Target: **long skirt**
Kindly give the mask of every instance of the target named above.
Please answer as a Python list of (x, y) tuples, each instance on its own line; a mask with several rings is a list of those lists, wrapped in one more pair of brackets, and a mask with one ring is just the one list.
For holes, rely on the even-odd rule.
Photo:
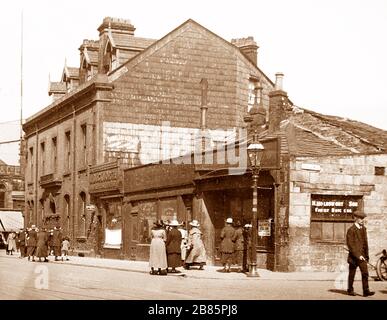
[(61, 255), (61, 247), (59, 246), (51, 246), (51, 250), (53, 250), (55, 258), (56, 257), (62, 256)]
[(36, 257), (41, 258), (46, 258), (48, 255), (48, 250), (46, 245), (41, 245), (43, 246), (37, 246), (36, 251)]
[(22, 258), (26, 256), (26, 249), (25, 245), (20, 245), (20, 254)]
[(35, 255), (36, 247), (34, 246), (28, 246), (27, 249), (27, 256), (33, 256)]
[(166, 249), (164, 241), (160, 238), (153, 238), (151, 242), (150, 251), (150, 256), (149, 265), (151, 268), (158, 269), (166, 269), (167, 267), (167, 260)]
[(168, 253), (167, 258), (168, 267), (176, 268), (181, 266), (181, 254), (179, 253)]
[(236, 250), (234, 253), (234, 264), (241, 266), (243, 265), (243, 250)]
[(233, 264), (234, 257), (234, 253), (224, 252), (222, 252), (221, 257), (221, 262), (223, 265), (228, 264)]

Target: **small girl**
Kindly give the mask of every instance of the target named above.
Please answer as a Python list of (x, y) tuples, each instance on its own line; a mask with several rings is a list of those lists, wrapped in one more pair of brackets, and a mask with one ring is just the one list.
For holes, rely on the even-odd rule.
[(61, 252), (62, 254), (62, 262), (65, 256), (66, 257), (66, 261), (69, 261), (68, 256), (68, 252), (70, 247), (70, 243), (67, 237), (66, 236), (62, 242)]

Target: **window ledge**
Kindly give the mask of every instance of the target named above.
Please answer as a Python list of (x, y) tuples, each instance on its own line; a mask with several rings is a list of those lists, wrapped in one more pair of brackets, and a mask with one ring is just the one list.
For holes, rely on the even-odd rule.
[(104, 243), (103, 248), (108, 249), (116, 249), (120, 250), (121, 249), (121, 245), (115, 245), (105, 244)]
[(332, 241), (326, 240), (319, 240), (311, 239), (311, 244), (318, 244), (335, 245), (341, 245), (345, 244), (345, 240), (341, 241), (333, 240)]

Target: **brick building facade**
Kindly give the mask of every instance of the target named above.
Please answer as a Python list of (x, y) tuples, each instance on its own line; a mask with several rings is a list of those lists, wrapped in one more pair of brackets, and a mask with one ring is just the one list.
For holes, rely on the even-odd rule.
[[(273, 88), (273, 84), (256, 65), (256, 45), (252, 37), (233, 40), (235, 45), (221, 38), (192, 20), (187, 21), (159, 40), (134, 37), (135, 28), (128, 20), (105, 18), (99, 29), (99, 40), (85, 40), (80, 47), (80, 65), (77, 73), (75, 68), (65, 67), (61, 82), (50, 85), (50, 92), (53, 96), (53, 103), (28, 119), (23, 127), (26, 140), (26, 213), (29, 224), (46, 225), (62, 224), (63, 231), (71, 237), (77, 251), (89, 253), (101, 252), (101, 244), (97, 238), (104, 244), (104, 229), (114, 230), (111, 219), (117, 227), (122, 221), (122, 197), (118, 195), (112, 205), (112, 192), (119, 190), (116, 185), (109, 187), (109, 177), (98, 174), (101, 168), (119, 162), (119, 168), (138, 166), (190, 152), (196, 148), (204, 129), (211, 147), (235, 140), (244, 124), (243, 119), (257, 94), (257, 84), (263, 87), (262, 102), (268, 109), (268, 93)], [(87, 205), (93, 203), (95, 197), (111, 199), (103, 202), (96, 212), (88, 209)], [(105, 183), (105, 187), (95, 187), (99, 180)], [(90, 191), (91, 180), (95, 182)], [(208, 112), (203, 118), (203, 109)]]

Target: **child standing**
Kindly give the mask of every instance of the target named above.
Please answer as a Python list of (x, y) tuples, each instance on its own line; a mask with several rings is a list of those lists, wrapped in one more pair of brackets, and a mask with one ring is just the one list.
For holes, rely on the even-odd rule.
[(69, 262), (68, 256), (68, 252), (70, 247), (70, 243), (67, 237), (66, 236), (62, 242), (61, 252), (62, 254), (62, 262), (65, 256), (67, 262), (68, 260)]

